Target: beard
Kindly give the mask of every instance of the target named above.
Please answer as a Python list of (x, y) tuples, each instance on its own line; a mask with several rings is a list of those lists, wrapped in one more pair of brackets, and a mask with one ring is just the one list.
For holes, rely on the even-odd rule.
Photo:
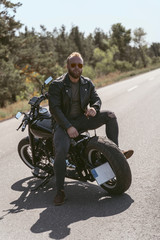
[(69, 75), (75, 79), (81, 78), (80, 77), (82, 73), (82, 69), (76, 70), (71, 70), (69, 67), (68, 71)]

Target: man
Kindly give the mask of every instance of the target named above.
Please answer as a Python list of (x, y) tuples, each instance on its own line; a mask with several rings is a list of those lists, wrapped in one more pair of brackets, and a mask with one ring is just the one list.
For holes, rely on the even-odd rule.
[[(100, 111), (101, 101), (91, 80), (87, 78), (82, 76), (83, 62), (82, 56), (78, 53), (74, 51), (67, 59), (67, 65), (68, 73), (64, 74), (64, 75), (53, 81), (49, 88), (49, 105), (50, 111), (55, 122), (54, 127), (54, 137), (55, 161), (54, 165), (56, 180), (57, 193), (54, 200), (54, 205), (59, 205), (63, 204), (65, 199), (64, 186), (64, 180), (65, 176), (66, 164), (65, 160), (70, 146), (70, 142), (71, 138), (75, 138), (79, 135), (79, 131), (83, 131), (95, 129), (105, 124), (106, 126), (106, 134), (108, 138), (118, 145), (118, 125), (116, 117), (114, 113), (109, 111)], [(132, 149), (124, 153), (128, 159), (133, 153)]]

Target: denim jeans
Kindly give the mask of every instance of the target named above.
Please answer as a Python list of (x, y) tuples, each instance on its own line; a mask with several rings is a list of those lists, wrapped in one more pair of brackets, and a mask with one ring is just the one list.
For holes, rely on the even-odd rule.
[[(118, 126), (117, 119), (114, 113), (109, 111), (100, 111), (95, 117), (91, 117), (87, 118), (84, 114), (75, 119), (71, 119), (70, 121), (75, 128), (80, 132), (96, 129), (105, 124), (106, 128), (105, 127), (106, 135), (110, 140), (112, 140), (117, 146), (118, 144)], [(67, 154), (69, 150), (70, 144), (70, 138), (65, 130), (58, 125), (55, 127), (53, 143), (54, 141), (55, 160), (54, 167), (56, 178), (56, 184), (57, 190), (61, 190), (64, 189), (64, 183), (66, 167), (66, 162), (65, 162)]]

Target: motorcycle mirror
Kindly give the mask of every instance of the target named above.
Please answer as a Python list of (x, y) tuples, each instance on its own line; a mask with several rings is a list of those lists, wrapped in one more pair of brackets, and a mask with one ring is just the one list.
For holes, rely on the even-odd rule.
[(44, 83), (45, 83), (46, 86), (52, 79), (51, 75), (48, 79), (46, 79)]
[(21, 117), (22, 113), (20, 112), (18, 112), (15, 117), (17, 119), (19, 119)]
[(49, 78), (45, 80), (44, 84), (42, 86), (41, 91), (42, 96), (43, 94), (43, 90), (46, 84), (47, 85), (52, 79), (51, 75)]

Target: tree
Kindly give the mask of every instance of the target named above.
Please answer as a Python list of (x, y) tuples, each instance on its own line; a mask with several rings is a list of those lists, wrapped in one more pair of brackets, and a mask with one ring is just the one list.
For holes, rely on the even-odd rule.
[(1, 0), (0, 5), (0, 89), (0, 106), (4, 107), (6, 103), (11, 103), (26, 97), (34, 91), (38, 91), (44, 79), (51, 75), (54, 79), (65, 72), (66, 59), (71, 52), (76, 51), (80, 52), (83, 56), (85, 65), (83, 71), (84, 74), (92, 78), (103, 75), (116, 70), (127, 71), (137, 67), (146, 67), (149, 62), (156, 63), (160, 61), (160, 43), (153, 43), (148, 50), (148, 48), (144, 38), (146, 34), (143, 29), (139, 28), (135, 30), (133, 39), (134, 43), (134, 47), (130, 46), (131, 36), (131, 29), (128, 30), (119, 23), (113, 25), (108, 35), (98, 28), (95, 29), (94, 33), (87, 36), (82, 32), (81, 33), (78, 26), (72, 26), (70, 33), (66, 32), (66, 28), (63, 24), (60, 29), (55, 28), (52, 32), (47, 31), (46, 27), (42, 25), (40, 32), (36, 32), (33, 27), (30, 31), (26, 26), (24, 32), (19, 32), (22, 24), (14, 19), (17, 7), (21, 7), (21, 3), (14, 4), (6, 0)]
[(150, 49), (155, 57), (160, 57), (160, 43), (154, 43), (156, 42), (152, 43), (151, 47), (150, 48)]
[(71, 45), (69, 43), (68, 39), (68, 35), (66, 31), (66, 29), (64, 25), (63, 24), (58, 32), (57, 30), (57, 37), (55, 39), (55, 48), (58, 56), (56, 57), (58, 58), (57, 62), (60, 66), (64, 66), (65, 62), (65, 60), (70, 53), (71, 51)]
[(16, 69), (15, 68), (13, 62), (10, 60), (6, 62), (7, 61), (2, 60), (0, 66), (0, 89), (1, 87), (0, 94), (0, 108), (5, 107), (6, 103), (16, 102), (16, 97), (19, 93), (25, 89), (25, 82), (21, 80), (24, 80), (20, 74), (20, 71)]
[(118, 58), (118, 60), (127, 60), (127, 49), (129, 46), (129, 44), (131, 40), (131, 30), (126, 30), (125, 27), (123, 27), (121, 23), (118, 23), (113, 25), (112, 24), (110, 36), (112, 43), (113, 44), (117, 46), (119, 51)]
[(115, 70), (114, 65), (114, 60), (113, 62), (114, 56), (118, 51), (118, 49), (115, 45), (111, 46), (109, 40), (108, 43), (109, 48), (105, 51), (101, 50), (102, 49), (96, 48), (94, 49), (94, 53), (93, 57), (95, 64), (95, 69), (98, 77), (99, 76), (104, 75)]
[(97, 28), (96, 28), (94, 32), (94, 43), (95, 47), (96, 47), (104, 51), (106, 51), (108, 48), (108, 38), (107, 34), (104, 33), (101, 29)]
[(22, 5), (19, 3), (15, 4), (10, 2), (11, 1), (2, 0), (0, 6), (2, 10), (0, 13), (0, 33), (1, 31), (0, 40), (0, 92), (1, 98), (0, 102), (0, 106), (4, 108), (6, 101), (10, 102), (11, 101), (12, 102), (16, 101), (16, 93), (20, 91), (24, 87), (22, 82), (23, 78), (20, 77), (20, 72), (16, 69), (15, 65), (16, 57), (16, 53), (18, 45), (17, 38), (15, 37), (15, 33), (22, 25), (19, 21), (15, 21), (14, 16), (10, 16), (8, 12), (11, 11), (16, 12), (16, 8)]
[(69, 39), (74, 42), (74, 43), (76, 47), (78, 52), (80, 52), (83, 56), (84, 52), (83, 50), (84, 50), (83, 46), (84, 42), (84, 34), (82, 33), (80, 33), (78, 26), (74, 26), (76, 27), (72, 27), (71, 31), (69, 35)]
[(92, 34), (89, 34), (85, 39), (84, 37), (83, 50), (83, 57), (85, 62), (85, 66), (86, 64), (91, 65), (93, 64), (93, 53), (94, 49), (95, 45), (94, 47), (94, 42)]
[(140, 56), (143, 66), (143, 67), (147, 67), (148, 61), (150, 60), (148, 56), (147, 55), (147, 45), (145, 39), (146, 34), (142, 28), (138, 28), (134, 30), (134, 35), (133, 40), (135, 44), (135, 45), (138, 49), (138, 52)]

